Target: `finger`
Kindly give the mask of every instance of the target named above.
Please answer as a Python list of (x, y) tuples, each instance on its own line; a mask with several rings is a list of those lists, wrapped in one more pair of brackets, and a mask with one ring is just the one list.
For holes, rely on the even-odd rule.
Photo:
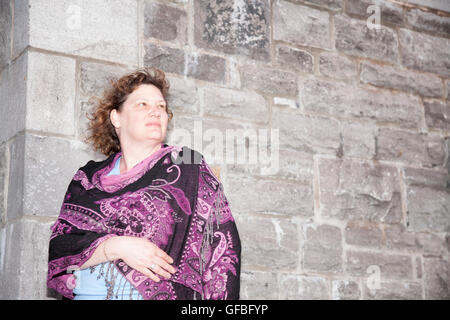
[(143, 269), (138, 269), (139, 273), (140, 272), (152, 280), (156, 282), (160, 282), (160, 278), (157, 276), (151, 271), (147, 268), (141, 268)]
[(171, 277), (170, 273), (169, 273), (159, 266), (160, 265), (154, 264), (156, 265), (152, 268), (151, 269), (153, 272), (167, 279), (169, 279)]
[(171, 273), (175, 273), (176, 271), (176, 269), (171, 265), (161, 258), (157, 257), (155, 257), (154, 260), (157, 265), (166, 271)]
[(171, 264), (173, 263), (173, 259), (165, 252), (162, 250), (158, 248), (156, 254), (159, 257), (163, 259), (167, 262)]

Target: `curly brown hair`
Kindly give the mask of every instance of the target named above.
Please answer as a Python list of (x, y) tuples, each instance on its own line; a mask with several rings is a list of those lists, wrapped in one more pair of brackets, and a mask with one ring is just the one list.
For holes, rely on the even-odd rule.
[(166, 102), (166, 111), (169, 117), (169, 122), (173, 117), (173, 113), (169, 109), (167, 98), (169, 94), (169, 90), (170, 84), (166, 78), (163, 71), (154, 67), (148, 67), (146, 68), (141, 68), (133, 72), (126, 74), (117, 80), (113, 79), (109, 80), (110, 86), (103, 92), (103, 96), (97, 100), (94, 110), (87, 116), (90, 122), (88, 128), (89, 134), (85, 141), (86, 143), (91, 144), (94, 149), (108, 156), (121, 150), (119, 140), (114, 127), (111, 122), (110, 117), (110, 112), (114, 109), (121, 111), (123, 104), (131, 93), (141, 84), (151, 84), (157, 87), (161, 92)]

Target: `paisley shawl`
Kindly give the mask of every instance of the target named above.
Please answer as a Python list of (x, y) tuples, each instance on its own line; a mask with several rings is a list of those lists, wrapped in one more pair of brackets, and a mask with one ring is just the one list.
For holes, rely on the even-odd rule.
[[(47, 286), (54, 289), (69, 299), (73, 299), (74, 277), (71, 271), (78, 269), (90, 258), (98, 245), (110, 237), (119, 236), (129, 236), (144, 237), (153, 242), (173, 258), (177, 272), (168, 280), (161, 278), (161, 282), (155, 282), (129, 266), (121, 259), (111, 262), (111, 275), (120, 272), (145, 299), (232, 299), (239, 299), (241, 246), (238, 232), (220, 181), (216, 177), (202, 155), (190, 148), (161, 144), (161, 149), (126, 173), (116, 176), (106, 176), (122, 152), (115, 153), (102, 161), (90, 161), (76, 172), (66, 192), (58, 218), (51, 228), (52, 233), (50, 238)], [(106, 286), (113, 287), (114, 279), (106, 279)], [(108, 290), (108, 299), (114, 293)]]

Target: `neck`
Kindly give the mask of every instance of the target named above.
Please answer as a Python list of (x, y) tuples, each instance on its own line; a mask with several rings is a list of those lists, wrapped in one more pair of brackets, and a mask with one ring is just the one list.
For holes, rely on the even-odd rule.
[(161, 148), (161, 142), (157, 142), (159, 143), (153, 144), (145, 147), (139, 146), (141, 147), (121, 146), (122, 156), (120, 162), (120, 174), (125, 173), (132, 169), (135, 165), (139, 163)]

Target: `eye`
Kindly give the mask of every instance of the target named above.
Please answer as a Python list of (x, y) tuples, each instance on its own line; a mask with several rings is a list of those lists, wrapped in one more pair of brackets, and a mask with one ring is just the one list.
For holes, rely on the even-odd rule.
[(137, 104), (139, 105), (138, 106), (142, 105), (146, 105), (146, 103), (145, 102), (141, 102)]

